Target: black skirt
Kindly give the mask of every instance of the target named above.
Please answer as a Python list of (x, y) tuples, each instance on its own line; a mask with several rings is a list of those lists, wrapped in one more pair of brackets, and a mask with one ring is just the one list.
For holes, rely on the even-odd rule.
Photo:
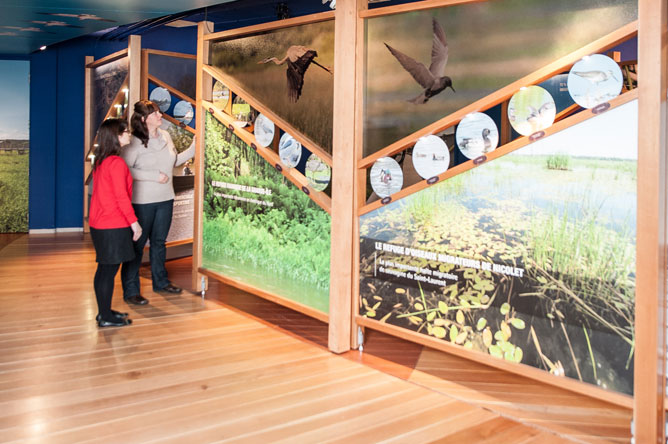
[(119, 264), (134, 259), (135, 253), (132, 240), (133, 234), (131, 227), (110, 229), (97, 229), (90, 227), (91, 236), (96, 252), (96, 262), (103, 264)]

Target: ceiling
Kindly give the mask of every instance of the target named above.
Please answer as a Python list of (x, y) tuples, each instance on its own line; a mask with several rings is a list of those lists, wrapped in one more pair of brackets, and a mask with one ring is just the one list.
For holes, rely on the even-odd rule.
[(168, 15), (228, 2), (234, 0), (0, 0), (0, 54), (20, 56), (39, 50), (42, 45), (46, 46), (76, 37)]

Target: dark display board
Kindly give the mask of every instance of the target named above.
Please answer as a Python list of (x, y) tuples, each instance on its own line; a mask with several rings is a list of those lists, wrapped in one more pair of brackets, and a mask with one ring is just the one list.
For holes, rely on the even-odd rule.
[(331, 154), (332, 140), (333, 79), (334, 41), (334, 21), (301, 25), (268, 32), (263, 34), (212, 43), (210, 56), (211, 64), (231, 76), (251, 95), (325, 150)]
[(159, 79), (163, 82), (180, 91), (189, 97), (194, 99), (196, 96), (196, 59), (183, 58), (159, 54), (149, 54), (148, 58), (149, 62), (148, 66), (149, 74)]
[(637, 101), (632, 101), (362, 216), (360, 220), (360, 315), (398, 326), (495, 357), (544, 369), (555, 375), (570, 377), (623, 393), (633, 392), (637, 157)]
[[(97, 130), (106, 116), (127, 77), (129, 69), (129, 57), (124, 57), (93, 69), (93, 78), (91, 104), (93, 108), (92, 113), (92, 134), (94, 138)], [(115, 113), (112, 117), (116, 117)]]
[(13, 232), (28, 232), (29, 162), (29, 99), (30, 95), (29, 82), (30, 61), (1, 60), (0, 65), (0, 233)]
[[(366, 20), (366, 55), (364, 141), (364, 157), (468, 105), (637, 19), (637, 2), (630, 0), (571, 0), (565, 1), (531, 0), (494, 0), (496, 1), (467, 3), (444, 8), (379, 17)], [(447, 62), (443, 73), (450, 78), (454, 90), (447, 88), (422, 103), (412, 103), (424, 90), (390, 49), (400, 52), (429, 68), (432, 62), (431, 52), (434, 35), (432, 19), (443, 29), (447, 46)]]
[(322, 312), (328, 312), (329, 302), (330, 216), (245, 143), (211, 115), (207, 115), (206, 126), (203, 233), (202, 237), (203, 267), (273, 294), (305, 305)]

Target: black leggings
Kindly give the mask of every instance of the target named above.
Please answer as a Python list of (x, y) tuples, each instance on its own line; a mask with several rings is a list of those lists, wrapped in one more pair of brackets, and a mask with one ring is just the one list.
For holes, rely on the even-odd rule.
[(94, 286), (98, 308), (98, 312), (102, 320), (110, 321), (114, 321), (111, 310), (111, 303), (114, 287), (115, 277), (118, 271), (120, 264), (104, 264), (98, 263), (97, 271), (96, 271), (94, 279)]

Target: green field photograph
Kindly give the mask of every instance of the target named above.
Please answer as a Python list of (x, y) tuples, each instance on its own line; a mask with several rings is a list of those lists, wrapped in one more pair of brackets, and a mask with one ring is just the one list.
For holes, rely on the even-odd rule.
[(30, 155), (29, 126), (29, 105), (30, 95), (29, 82), (30, 62), (18, 60), (0, 60), (0, 233), (19, 232), (28, 232), (29, 186), (29, 159)]
[(362, 216), (360, 223), (360, 315), (386, 323), (396, 325), (501, 359), (540, 368), (555, 375), (573, 378), (611, 390), (631, 394), (633, 389), (637, 156), (637, 102), (633, 101)]
[(329, 309), (330, 216), (258, 154), (213, 117), (207, 113), (204, 190), (203, 247), (203, 267), (271, 293), (326, 313)]

